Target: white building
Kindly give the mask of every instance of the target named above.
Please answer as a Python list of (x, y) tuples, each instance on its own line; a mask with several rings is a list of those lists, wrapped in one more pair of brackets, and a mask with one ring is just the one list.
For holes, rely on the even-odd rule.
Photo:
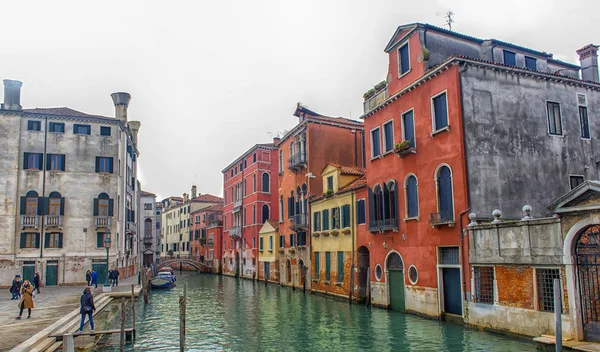
[(116, 110), (115, 117), (92, 115), (66, 108), (48, 108), (22, 109), (20, 102), (21, 81), (4, 80), (4, 102), (0, 109), (0, 285), (9, 285), (15, 274), (22, 274), (24, 279), (31, 279), (37, 270), (46, 286), (84, 282), (86, 269), (96, 269), (99, 274), (99, 283), (103, 282), (107, 269), (107, 253), (104, 240), (110, 239), (109, 266), (120, 268), (123, 277), (136, 273), (138, 259), (136, 244), (137, 223), (135, 215), (137, 208), (135, 190), (137, 174), (137, 138), (140, 122), (127, 120), (127, 110), (130, 97), (129, 93), (113, 93), (112, 97)]

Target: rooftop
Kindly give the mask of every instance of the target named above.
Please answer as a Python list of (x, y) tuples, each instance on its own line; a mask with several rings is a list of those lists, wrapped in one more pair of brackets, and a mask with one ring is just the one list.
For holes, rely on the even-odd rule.
[(339, 169), (340, 169), (340, 171), (341, 175), (360, 176), (366, 175), (365, 174), (366, 170), (363, 168), (348, 166), (344, 166), (334, 163), (328, 163), (328, 165), (330, 165)]
[(223, 201), (223, 199), (219, 197), (213, 195), (207, 194), (202, 194), (190, 200), (193, 202), (203, 202), (218, 203), (222, 203)]
[(99, 115), (93, 115), (85, 113), (66, 107), (54, 107), (50, 108), (41, 108), (23, 109), (24, 113), (44, 115), (51, 115), (71, 117), (82, 117), (95, 118), (114, 119), (114, 117), (110, 117)]

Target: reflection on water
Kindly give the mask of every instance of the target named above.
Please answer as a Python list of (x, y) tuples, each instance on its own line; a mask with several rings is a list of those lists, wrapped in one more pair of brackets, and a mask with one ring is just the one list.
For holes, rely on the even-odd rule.
[[(150, 304), (145, 307), (141, 301), (137, 303), (137, 322), (138, 336), (133, 350), (141, 351), (154, 350), (169, 351), (179, 350), (179, 329), (178, 298), (186, 281), (188, 302), (186, 343), (188, 351), (224, 350), (229, 351), (387, 351), (535, 351), (537, 346), (528, 339), (516, 339), (505, 336), (469, 329), (461, 325), (430, 320), (410, 315), (352, 304), (331, 298), (308, 294), (271, 284), (258, 283), (227, 277), (193, 273), (185, 273), (177, 278), (178, 288), (166, 291), (153, 291), (150, 296)], [(100, 351), (118, 351), (118, 346), (104, 347)]]

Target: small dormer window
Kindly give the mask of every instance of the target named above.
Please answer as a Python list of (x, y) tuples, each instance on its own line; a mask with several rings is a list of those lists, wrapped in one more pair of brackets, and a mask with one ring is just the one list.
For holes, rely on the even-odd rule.
[(299, 122), (303, 122), (305, 118), (305, 114), (303, 113), (299, 113), (298, 118), (299, 116)]
[(399, 78), (404, 75), (410, 71), (410, 67), (409, 50), (408, 42), (407, 42), (398, 48), (398, 62)]
[(526, 68), (533, 70), (537, 70), (537, 61), (536, 59), (531, 57), (525, 56), (525, 64)]
[(328, 178), (327, 176), (327, 190), (329, 191), (333, 191), (334, 185), (333, 180), (333, 176), (329, 176)]
[(503, 52), (504, 64), (507, 65), (512, 66), (516, 66), (516, 55), (515, 53), (510, 51), (504, 50)]

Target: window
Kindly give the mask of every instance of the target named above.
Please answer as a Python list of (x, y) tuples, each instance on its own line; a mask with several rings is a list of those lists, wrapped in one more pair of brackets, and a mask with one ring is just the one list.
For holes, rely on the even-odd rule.
[(329, 230), (329, 211), (328, 209), (324, 209), (322, 212), (322, 230), (325, 231)]
[(330, 281), (331, 277), (331, 252), (325, 252), (325, 262), (326, 270), (325, 279), (326, 281)]
[(441, 221), (453, 221), (454, 219), (453, 197), (452, 184), (452, 177), (451, 172), (449, 167), (444, 165), (438, 171), (437, 178), (436, 183), (437, 181), (438, 201), (439, 217)]
[(584, 138), (589, 139), (590, 137), (590, 131), (589, 124), (587, 107), (583, 106), (579, 106), (579, 114), (581, 130), (581, 137)]
[(279, 153), (279, 173), (283, 173), (283, 150), (280, 150)]
[(407, 42), (398, 49), (398, 61), (399, 77), (403, 76), (405, 74), (410, 71), (409, 46), (408, 48), (408, 42)]
[(285, 246), (285, 239), (284, 235), (280, 235), (279, 247), (282, 248), (286, 247)]
[(536, 59), (531, 57), (525, 56), (525, 67), (532, 70), (537, 70), (537, 61)]
[(380, 132), (379, 128), (377, 128), (371, 131), (371, 157), (373, 158), (377, 157), (381, 154), (380, 145)]
[(113, 157), (96, 157), (96, 172), (113, 173)]
[(62, 240), (63, 234), (61, 233), (46, 233), (45, 235), (45, 239), (44, 248), (62, 248)]
[(245, 178), (243, 181), (243, 196), (245, 197), (247, 194), (247, 181)]
[(337, 282), (344, 282), (344, 253), (338, 250), (337, 255)]
[(247, 160), (244, 160), (243, 168), (246, 169), (247, 167)]
[(562, 135), (562, 125), (560, 108), (560, 104), (555, 102), (547, 102), (548, 126), (548, 130), (549, 134), (554, 135)]
[(56, 171), (60, 170), (61, 171), (65, 171), (65, 155), (59, 154), (47, 154), (46, 163), (46, 170)]
[(413, 112), (412, 110), (402, 115), (402, 120), (403, 130), (402, 128), (403, 136), (403, 140), (405, 140), (409, 141), (410, 148), (411, 147), (415, 147), (414, 117)]
[[(105, 243), (104, 238), (105, 240), (105, 233), (99, 232), (96, 235), (96, 248), (104, 248), (105, 244), (103, 243)], [(173, 246), (175, 250), (175, 245), (173, 245)]]
[[(60, 193), (56, 192), (52, 192), (49, 194), (48, 205), (48, 215), (51, 216), (55, 216), (64, 215), (64, 198), (61, 197)], [(58, 223), (55, 224), (58, 225)]]
[(516, 54), (513, 52), (505, 50), (503, 50), (503, 56), (504, 64), (507, 65), (512, 66), (516, 66)]
[(262, 209), (262, 221), (263, 225), (268, 219), (269, 221), (270, 215), (270, 210), (268, 205), (267, 204), (263, 204)]
[(394, 122), (390, 121), (383, 125), (384, 135), (384, 152), (389, 152), (393, 150), (394, 143), (393, 128), (393, 123)]
[(365, 199), (361, 199), (357, 201), (357, 224), (365, 224), (366, 220), (366, 214)]
[(25, 152), (24, 155), (23, 168), (25, 169), (36, 170), (42, 170), (42, 166), (43, 154), (41, 153), (29, 153)]
[(101, 126), (100, 129), (100, 135), (103, 136), (111, 136), (111, 127), (105, 126)]
[(475, 285), (475, 294), (473, 298), (475, 302), (479, 303), (494, 304), (494, 267), (481, 267), (474, 267), (473, 270)]
[(340, 208), (338, 207), (331, 209), (332, 219), (332, 229), (339, 229), (340, 227)]
[(272, 251), (273, 249), (273, 236), (269, 236), (269, 250)]
[(333, 176), (329, 176), (328, 178), (327, 176), (327, 190), (329, 191), (333, 191), (334, 187)]
[(406, 202), (407, 206), (406, 207), (406, 218), (414, 218), (418, 217), (419, 213), (418, 208), (418, 188), (417, 179), (414, 175), (410, 175), (406, 180), (405, 186)]
[(375, 269), (375, 276), (377, 281), (381, 281), (383, 274), (383, 270), (381, 265), (380, 264), (376, 264)]
[(29, 120), (27, 124), (27, 127), (28, 131), (41, 131), (41, 121), (31, 120)]
[(151, 203), (147, 203), (145, 204), (144, 205), (144, 210), (152, 210), (153, 208), (152, 204)]
[(538, 291), (538, 306), (540, 311), (549, 312), (554, 312), (554, 293), (553, 289), (554, 283), (554, 279), (560, 279), (560, 271), (557, 269), (536, 269), (536, 275)]
[(253, 174), (253, 192), (256, 192), (256, 174)]
[(294, 247), (295, 246), (294, 235), (295, 234), (291, 234), (289, 235), (290, 243), (290, 247)]
[(434, 128), (434, 132), (448, 127), (448, 119), (447, 102), (446, 93), (442, 93), (432, 98), (432, 103)]
[(21, 233), (21, 239), (20, 248), (39, 248), (39, 233)]
[(584, 176), (574, 175), (570, 175), (570, 189), (573, 189), (578, 186), (584, 182)]
[(252, 224), (255, 224), (256, 222), (256, 205), (253, 205), (252, 216)]
[(314, 212), (313, 215), (313, 231), (317, 232), (320, 231), (321, 227), (321, 213), (319, 212)]
[(279, 205), (279, 216), (280, 222), (283, 222), (284, 218), (284, 205), (283, 196), (280, 196)]
[(73, 129), (73, 133), (76, 134), (86, 135), (90, 135), (91, 131), (91, 127), (90, 125), (74, 124)]
[(58, 133), (64, 133), (65, 128), (65, 124), (63, 123), (53, 122), (49, 122), (49, 132)]
[(94, 199), (94, 210), (93, 215), (103, 217), (113, 216), (113, 207), (114, 201), (105, 193), (103, 193), (98, 196), (98, 198)]
[(408, 275), (410, 282), (414, 285), (417, 283), (418, 279), (418, 272), (415, 266), (414, 265), (410, 265)]
[(262, 176), (262, 191), (266, 193), (269, 193), (270, 191), (270, 178), (268, 173), (263, 173)]
[(320, 253), (318, 252), (314, 252), (315, 258), (315, 277), (318, 281), (320, 274)]
[(255, 152), (253, 155), (253, 163), (255, 163), (257, 159), (257, 156)]
[(342, 228), (346, 228), (350, 227), (350, 205), (348, 204), (341, 206), (342, 213), (341, 211), (342, 218), (341, 223), (342, 221)]
[(259, 240), (259, 249), (262, 253), (263, 249), (263, 237), (260, 237)]

